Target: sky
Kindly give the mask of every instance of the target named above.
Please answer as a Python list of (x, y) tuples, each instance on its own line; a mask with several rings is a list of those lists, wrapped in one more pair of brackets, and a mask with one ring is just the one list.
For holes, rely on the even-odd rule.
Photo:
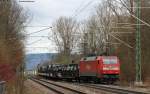
[[(29, 53), (54, 53), (58, 52), (54, 49), (56, 48), (55, 43), (50, 40), (47, 36), (52, 36), (51, 31), (51, 29), (50, 29), (36, 33), (32, 33), (52, 26), (53, 22), (57, 20), (60, 16), (74, 17), (79, 21), (84, 20), (89, 17), (90, 14), (92, 14), (95, 8), (95, 6), (99, 4), (101, 0), (33, 0), (36, 2), (19, 2), (20, 5), (23, 6), (24, 9), (27, 13), (29, 15), (28, 20), (26, 24), (29, 27), (26, 27), (26, 31), (27, 37), (25, 43), (26, 51), (27, 55)], [(32, 1), (30, 0), (19, 0), (22, 1)], [(78, 16), (73, 16), (76, 15)]]

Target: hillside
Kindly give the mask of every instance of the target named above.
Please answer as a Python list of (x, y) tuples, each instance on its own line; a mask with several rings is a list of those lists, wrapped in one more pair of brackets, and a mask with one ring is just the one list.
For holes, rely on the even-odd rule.
[(35, 68), (36, 68), (37, 65), (46, 61), (47, 61), (51, 60), (55, 57), (56, 53), (39, 53), (35, 54), (27, 54), (25, 59), (26, 65), (26, 70), (31, 70)]

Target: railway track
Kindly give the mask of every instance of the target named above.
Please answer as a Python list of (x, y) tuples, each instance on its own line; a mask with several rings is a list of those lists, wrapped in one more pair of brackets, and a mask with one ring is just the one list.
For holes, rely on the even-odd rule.
[(59, 85), (55, 83), (49, 82), (45, 80), (35, 79), (36, 78), (31, 78), (31, 80), (49, 89), (53, 91), (57, 94), (87, 94), (87, 93), (80, 91), (67, 87), (63, 86), (64, 85)]
[[(79, 86), (87, 87), (88, 88), (92, 88), (96, 90), (100, 90), (112, 93), (119, 94), (150, 94), (150, 92), (144, 92), (140, 91), (130, 90), (124, 88), (116, 87), (115, 85), (115, 87), (111, 85), (107, 85), (97, 84), (84, 84), (78, 83), (74, 83), (74, 85)], [(71, 84), (73, 83), (63, 82), (61, 83), (66, 83)]]
[[(118, 94), (150, 94), (150, 93), (149, 93), (138, 91), (125, 89), (123, 88), (115, 87), (108, 85), (93, 84), (83, 84), (85, 83), (82, 84), (78, 83), (74, 83), (73, 85), (82, 87), (91, 88), (96, 90), (109, 92), (111, 92), (107, 94), (112, 94), (110, 93)], [(41, 83), (37, 82), (38, 81), (43, 82), (47, 84), (51, 84), (62, 88), (68, 90), (72, 92), (73, 93), (68, 93), (71, 94), (88, 94), (86, 92), (82, 92), (74, 89), (72, 89), (68, 87), (63, 86), (61, 86), (67, 83), (67, 84), (71, 84), (73, 83), (64, 82), (60, 82), (62, 85), (59, 85), (51, 82), (47, 80), (41, 79), (42, 80), (33, 79), (37, 81), (36, 82), (42, 85)], [(61, 91), (56, 91), (52, 89), (48, 86), (46, 84), (45, 88), (46, 87), (50, 89), (59, 94), (66, 94), (68, 94), (63, 92), (63, 93), (61, 92), (63, 91), (59, 92)]]
[(150, 94), (150, 93), (141, 92), (139, 91), (129, 90), (121, 88), (117, 88), (105, 85), (101, 85), (91, 84), (77, 84), (80, 86), (84, 86), (85, 87), (97, 89), (109, 92), (117, 94)]

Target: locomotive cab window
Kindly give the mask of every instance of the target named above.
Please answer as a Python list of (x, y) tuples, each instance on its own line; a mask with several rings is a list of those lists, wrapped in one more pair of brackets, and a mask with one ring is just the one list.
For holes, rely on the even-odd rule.
[(104, 64), (117, 64), (117, 59), (113, 58), (114, 59), (105, 59), (103, 60)]

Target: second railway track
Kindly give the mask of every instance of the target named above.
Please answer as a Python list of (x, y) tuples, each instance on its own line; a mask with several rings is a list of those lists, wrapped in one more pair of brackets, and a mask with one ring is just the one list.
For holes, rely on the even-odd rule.
[(62, 85), (60, 85), (50, 82), (43, 80), (41, 80), (33, 78), (31, 80), (49, 89), (53, 91), (57, 94), (87, 94), (87, 93), (73, 89)]
[[(80, 87), (78, 86), (82, 87), (86, 87), (87, 89), (89, 88), (95, 90), (102, 91), (106, 91), (107, 93), (105, 94), (113, 94), (111, 93), (116, 94), (150, 94), (150, 93), (140, 91), (130, 90), (118, 87), (109, 86), (109, 85), (93, 84), (89, 84), (81, 83), (83, 84), (79, 83), (74, 83), (72, 84), (73, 83), (63, 82), (58, 82), (62, 84), (61, 85), (52, 81), (47, 80), (43, 79), (31, 79), (42, 85), (46, 87), (59, 94), (89, 94), (89, 93), (77, 90), (78, 89), (69, 88), (71, 87), (66, 87), (65, 84), (71, 84), (75, 86)], [(73, 93), (66, 93), (50, 87), (48, 84), (55, 85), (53, 86), (59, 87), (72, 92)], [(104, 94), (102, 93), (95, 93), (98, 94)], [(43, 84), (44, 83), (46, 84)]]
[(132, 90), (129, 90), (121, 88), (116, 88), (109, 86), (102, 85), (88, 84), (79, 84), (79, 86), (82, 86), (92, 88), (101, 90), (113, 93), (118, 94), (150, 94), (150, 93), (146, 92), (148, 93), (144, 92)]

